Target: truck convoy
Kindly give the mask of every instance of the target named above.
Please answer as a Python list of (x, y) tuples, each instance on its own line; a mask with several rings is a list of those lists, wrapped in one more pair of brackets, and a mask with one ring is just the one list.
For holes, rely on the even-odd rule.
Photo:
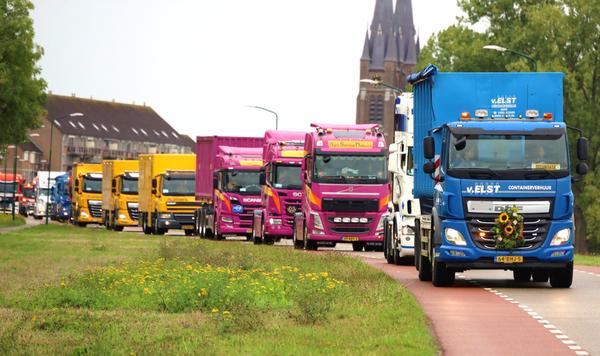
[(316, 250), (319, 245), (333, 246), (338, 242), (352, 242), (355, 252), (364, 249), (382, 249), (384, 223), (388, 214), (388, 183), (386, 143), (382, 133), (377, 130), (379, 124), (347, 125), (311, 124), (316, 130), (305, 135), (305, 154), (302, 165), (302, 212), (295, 213), (293, 237), (295, 247)]
[(13, 212), (13, 204), (14, 206), (15, 212), (19, 213), (20, 209), (21, 200), (23, 195), (23, 178), (21, 174), (0, 173), (0, 194), (1, 192), (0, 201), (0, 208), (5, 212)]
[(259, 179), (262, 186), (261, 210), (255, 210), (253, 232), (255, 244), (265, 243), (270, 244), (283, 238), (293, 238), (293, 221), (295, 213), (301, 211), (302, 195), (301, 165), (304, 154), (304, 140), (307, 132), (267, 130), (264, 137), (264, 143), (262, 158), (264, 166), (261, 171)]
[(193, 235), (195, 226), (195, 210), (201, 205), (194, 200), (195, 190), (195, 172), (196, 156), (192, 154), (148, 154), (139, 156), (139, 206), (139, 218), (145, 234), (164, 235), (168, 230), (177, 229), (183, 229), (186, 235)]
[(252, 238), (253, 211), (260, 208), (261, 200), (261, 188), (259, 180), (260, 169), (262, 164), (263, 137), (256, 137), (198, 136), (196, 154), (196, 188), (195, 193), (196, 199), (203, 207), (197, 211), (197, 228), (200, 238), (213, 237), (217, 239), (222, 239), (227, 235), (244, 235), (248, 239)]
[(76, 162), (72, 166), (71, 199), (72, 199), (71, 212), (72, 220), (73, 224), (84, 227), (89, 223), (103, 224), (102, 211), (102, 168), (101, 164), (82, 163)]
[(69, 221), (70, 219), (71, 208), (70, 185), (70, 172), (56, 177), (55, 182), (51, 191), (51, 204), (49, 208), (51, 212), (50, 216), (52, 220), (65, 221)]
[(50, 188), (55, 184), (55, 178), (65, 173), (53, 171), (49, 172), (45, 171), (39, 171), (38, 173), (35, 194), (35, 204), (33, 214), (35, 219), (41, 219), (46, 216), (46, 210), (49, 205)]
[(419, 201), (415, 199), (412, 193), (414, 185), (414, 164), (413, 155), (414, 139), (413, 130), (414, 126), (413, 111), (413, 93), (403, 93), (396, 99), (395, 132), (395, 140), (389, 147), (389, 159), (388, 168), (392, 181), (391, 198), (393, 206), (393, 215), (388, 216), (384, 237), (384, 256), (389, 263), (400, 264), (412, 264), (414, 253), (414, 218), (420, 214)]
[(577, 178), (571, 175), (567, 129), (573, 129), (579, 136), (577, 143), (577, 158), (582, 161), (588, 157), (588, 145), (580, 130), (569, 127), (563, 121), (563, 73), (437, 73), (436, 66), (430, 66), (421, 72), (408, 77), (409, 83), (413, 84), (415, 105), (415, 141), (423, 144), (415, 145), (415, 179), (414, 196), (420, 201), (422, 214), (415, 219), (415, 263), (421, 281), (433, 281), (434, 286), (453, 286), (456, 272), (472, 269), (493, 269), (512, 270), (516, 281), (549, 281), (554, 288), (569, 288), (572, 282), (574, 249), (573, 196), (570, 185), (587, 172), (587, 164), (580, 162), (576, 165)]
[(139, 175), (138, 171), (139, 165), (138, 160), (104, 160), (102, 164), (102, 202), (103, 220), (107, 229), (112, 229), (116, 231), (123, 231), (124, 227), (129, 226), (138, 226), (138, 181)]

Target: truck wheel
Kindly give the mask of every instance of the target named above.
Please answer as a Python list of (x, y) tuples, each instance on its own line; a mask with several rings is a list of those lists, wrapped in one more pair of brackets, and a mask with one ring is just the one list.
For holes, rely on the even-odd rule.
[(455, 273), (453, 269), (448, 268), (444, 262), (441, 262), (433, 256), (432, 272), (432, 282), (434, 286), (439, 287), (450, 287), (454, 285), (455, 279)]
[(214, 237), (214, 239), (219, 240), (223, 240), (223, 235), (219, 234), (218, 227), (218, 222), (216, 214), (215, 214), (213, 231)]
[(147, 217), (145, 213), (142, 213), (141, 220), (142, 218), (142, 226), (144, 234), (148, 235), (152, 233), (152, 229), (148, 227), (147, 221)]
[(301, 249), (303, 246), (303, 241), (297, 239), (296, 224), (294, 220), (293, 229), (293, 233), (292, 237), (293, 241), (293, 245), (295, 249)]
[(263, 242), (264, 244), (269, 245), (273, 245), (274, 243), (274, 241), (273, 236), (269, 235), (268, 236), (265, 232), (264, 217), (262, 223)]
[(394, 263), (394, 259), (393, 252), (394, 254), (392, 238), (394, 232), (390, 230), (389, 226), (386, 222), (385, 226), (386, 224), (384, 231), (384, 240), (383, 244), (384, 250), (384, 257), (387, 261), (389, 265)]
[(154, 235), (163, 235), (165, 234), (165, 230), (158, 227), (158, 218), (156, 213), (155, 216), (153, 223), (154, 231), (153, 230)]
[(315, 250), (315, 252), (318, 248), (316, 241), (309, 240), (308, 237), (308, 228), (306, 224), (305, 223), (304, 230), (304, 246), (305, 250)]
[(357, 252), (362, 251), (364, 247), (364, 243), (360, 242), (353, 242), (352, 245), (353, 251)]
[[(263, 243), (263, 236), (256, 236), (258, 235), (256, 229), (254, 229), (254, 223), (253, 226), (253, 230), (252, 237), (253, 242), (255, 245), (259, 245)], [(265, 238), (265, 243), (266, 241), (266, 237), (264, 227), (264, 219), (265, 218), (261, 217), (261, 231)]]
[(420, 221), (417, 219), (415, 222), (415, 261), (416, 267), (419, 272), (418, 274), (419, 280), (424, 281), (432, 281), (431, 264), (429, 258), (421, 255), (421, 251), (422, 247), (421, 238)]
[(531, 280), (532, 270), (530, 269), (516, 269), (514, 270), (513, 271), (513, 277), (515, 281), (520, 282), (528, 282)]
[(194, 233), (194, 229), (185, 229), (184, 231), (186, 236), (192, 236)]
[(571, 286), (573, 277), (573, 263), (571, 260), (565, 268), (552, 270), (550, 273), (550, 283), (553, 288), (568, 288)]

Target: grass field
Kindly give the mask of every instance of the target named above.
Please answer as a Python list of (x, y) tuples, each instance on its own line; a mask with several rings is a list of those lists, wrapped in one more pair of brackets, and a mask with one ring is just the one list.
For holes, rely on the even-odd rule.
[(7, 214), (0, 212), (0, 228), (4, 228), (23, 225), (25, 224), (25, 220), (23, 216), (22, 216), (17, 213), (15, 213), (15, 217), (13, 221), (13, 218), (12, 213)]
[(427, 318), (410, 293), (390, 277), (353, 258), (336, 253), (316, 254), (294, 250), (290, 247), (258, 246), (237, 241), (220, 242), (169, 236), (165, 237), (80, 228), (50, 224), (16, 231), (0, 236), (0, 355), (208, 355), (319, 355), (323, 354), (360, 355), (400, 354), (405, 355), (436, 355), (439, 349), (431, 335)]
[(591, 254), (587, 255), (575, 255), (574, 263), (579, 265), (596, 266), (600, 266), (600, 255), (596, 254)]

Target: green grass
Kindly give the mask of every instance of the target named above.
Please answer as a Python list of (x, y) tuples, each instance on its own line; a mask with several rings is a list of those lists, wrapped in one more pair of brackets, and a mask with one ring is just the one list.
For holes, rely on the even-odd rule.
[(576, 254), (574, 259), (574, 263), (578, 265), (593, 266), (600, 266), (600, 256), (599, 254), (595, 254), (581, 255)]
[(22, 216), (17, 213), (15, 213), (14, 220), (13, 219), (12, 213), (6, 214), (2, 212), (0, 212), (0, 229), (10, 227), (23, 225), (25, 224), (25, 220), (23, 216)]
[(337, 253), (313, 254), (284, 247), (260, 246), (233, 241), (220, 242), (171, 236), (167, 238), (51, 224), (15, 231), (0, 237), (0, 354), (71, 355), (147, 355), (192, 354), (219, 355), (240, 354), (255, 355), (390, 354), (435, 355), (438, 349), (430, 335), (428, 320), (412, 295), (392, 278), (360, 261)]

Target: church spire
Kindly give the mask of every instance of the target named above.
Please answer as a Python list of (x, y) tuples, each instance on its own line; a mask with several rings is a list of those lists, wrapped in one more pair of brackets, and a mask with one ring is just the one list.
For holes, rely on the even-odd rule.
[(370, 61), (371, 58), (370, 53), (369, 38), (368, 34), (368, 30), (367, 30), (364, 43), (363, 52), (360, 60), (363, 61)]

